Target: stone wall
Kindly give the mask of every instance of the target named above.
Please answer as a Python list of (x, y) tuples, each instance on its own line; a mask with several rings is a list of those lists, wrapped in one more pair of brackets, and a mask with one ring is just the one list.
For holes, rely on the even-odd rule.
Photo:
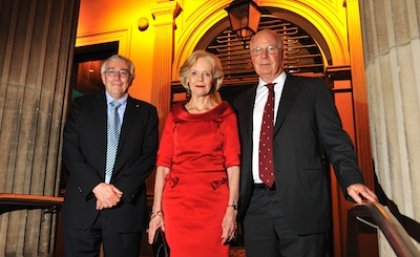
[[(420, 0), (361, 0), (360, 5), (363, 35), (364, 56), (368, 94), (372, 147), (372, 153), (379, 182), (388, 198), (397, 205), (401, 213), (409, 218), (420, 221), (420, 159), (420, 41), (419, 37), (420, 17)], [(380, 239), (380, 256), (395, 256), (384, 239)]]
[[(0, 192), (51, 196), (57, 194), (60, 174), (60, 149), (63, 120), (66, 111), (69, 88), (69, 77), (75, 39), (79, 0), (40, 0), (36, 1), (16, 0), (0, 0), (0, 143)], [(43, 215), (41, 210), (22, 210), (1, 214), (0, 219), (0, 256), (53, 256), (55, 233), (56, 215), (49, 214)]]

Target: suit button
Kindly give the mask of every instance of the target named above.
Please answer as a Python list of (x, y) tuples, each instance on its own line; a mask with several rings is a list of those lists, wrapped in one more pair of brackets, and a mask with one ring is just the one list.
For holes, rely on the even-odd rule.
[(83, 191), (81, 187), (79, 187), (77, 188), (80, 193), (84, 192)]

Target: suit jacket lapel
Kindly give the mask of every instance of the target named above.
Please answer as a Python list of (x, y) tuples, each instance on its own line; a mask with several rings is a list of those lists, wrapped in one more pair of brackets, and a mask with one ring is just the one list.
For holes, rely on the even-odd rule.
[(254, 104), (256, 93), (257, 86), (255, 86), (249, 90), (244, 94), (246, 94), (242, 99), (241, 97), (241, 102), (240, 104), (242, 105), (241, 109), (243, 109), (243, 115), (244, 116), (240, 117), (245, 125), (244, 127), (245, 127), (244, 131), (247, 136), (246, 138), (249, 138), (249, 140), (252, 140), (253, 120), (253, 114)]
[(273, 136), (275, 137), (281, 127), (287, 116), (301, 88), (301, 85), (295, 83), (293, 77), (289, 75), (288, 75), (284, 85), (277, 113)]
[(256, 93), (257, 85), (246, 91), (239, 97), (236, 105), (239, 110), (241, 110), (238, 117), (240, 126), (241, 134), (243, 142), (241, 142), (247, 146), (243, 148), (242, 157), (246, 159), (247, 164), (243, 164), (246, 166), (241, 172), (243, 172), (241, 185), (249, 194), (251, 191), (251, 184), (253, 183), (252, 174), (252, 141), (253, 137), (252, 133), (253, 129), (253, 112)]
[(125, 111), (122, 125), (121, 130), (120, 139), (118, 147), (117, 155), (117, 159), (118, 161), (118, 156), (123, 148), (127, 140), (129, 132), (132, 127), (131, 125), (135, 120), (138, 113), (136, 110), (141, 107), (130, 97), (128, 97), (127, 102), (126, 110)]
[[(92, 135), (92, 139), (97, 139), (92, 141), (92, 145), (99, 150), (97, 151), (102, 151), (102, 153), (98, 155), (102, 159), (98, 160), (98, 164), (103, 164), (103, 168), (105, 169), (106, 155), (107, 145), (107, 104), (105, 94), (101, 94), (103, 95), (98, 95), (95, 99), (96, 102), (93, 103), (94, 113), (92, 119), (94, 119), (95, 127), (98, 128), (95, 134), (96, 135)], [(104, 173), (100, 173), (99, 175), (104, 178)]]

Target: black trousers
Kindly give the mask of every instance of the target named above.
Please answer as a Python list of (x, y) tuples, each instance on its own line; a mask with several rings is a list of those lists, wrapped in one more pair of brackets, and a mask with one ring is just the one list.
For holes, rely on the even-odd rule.
[(254, 188), (253, 195), (251, 201), (243, 222), (244, 238), (245, 249), (247, 257), (325, 257), (327, 253), (327, 233), (302, 235), (295, 235), (290, 230), (282, 212), (282, 208), (276, 197), (276, 191), (269, 191), (263, 188)]
[(64, 257), (95, 257), (99, 256), (100, 247), (103, 242), (104, 257), (139, 257), (140, 248), (141, 232), (119, 233), (110, 230), (107, 226), (108, 215), (104, 212), (99, 215), (97, 219), (90, 229), (84, 230), (68, 227), (64, 227)]

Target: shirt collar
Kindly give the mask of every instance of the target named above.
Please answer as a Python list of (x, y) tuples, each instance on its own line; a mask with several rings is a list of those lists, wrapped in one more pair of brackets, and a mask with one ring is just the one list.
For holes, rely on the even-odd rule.
[(128, 97), (128, 94), (126, 94), (122, 97), (116, 100), (111, 96), (110, 95), (109, 93), (105, 91), (105, 92), (107, 103), (108, 104), (113, 101), (118, 101), (116, 102), (123, 104), (121, 105), (125, 105), (127, 101)]
[[(280, 75), (273, 80), (272, 83), (275, 83), (277, 85), (282, 85), (284, 84), (287, 77), (287, 75), (285, 71), (283, 71)], [(260, 78), (259, 79), (258, 87), (260, 88), (266, 85), (267, 84), (269, 83), (264, 81)]]

